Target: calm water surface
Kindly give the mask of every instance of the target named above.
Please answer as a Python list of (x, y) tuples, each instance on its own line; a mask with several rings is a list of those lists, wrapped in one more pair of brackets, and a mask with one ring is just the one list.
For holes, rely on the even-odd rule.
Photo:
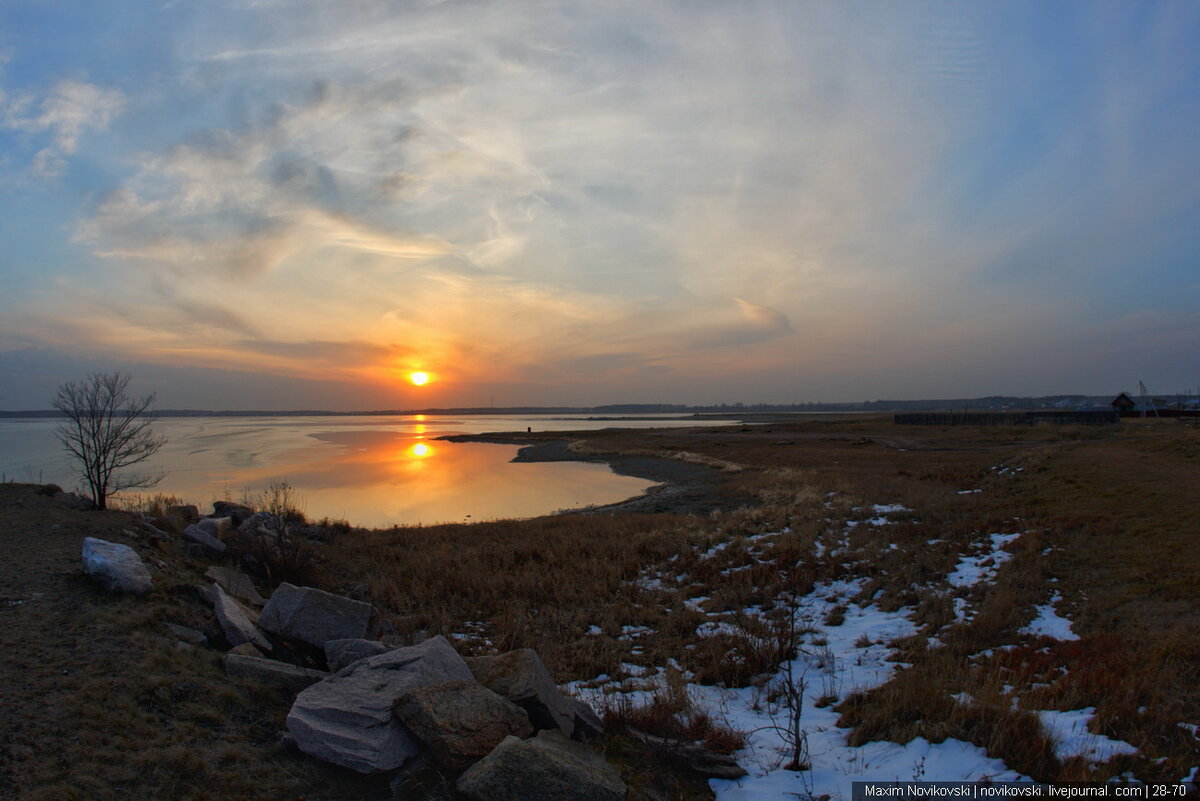
[[(615, 426), (630, 428), (697, 424), (683, 421), (600, 421), (554, 416), (409, 416), (373, 417), (266, 417), (162, 418), (154, 428), (169, 439), (147, 470), (167, 470), (167, 477), (154, 489), (205, 507), (215, 499), (252, 500), (272, 483), (285, 480), (296, 489), (309, 519), (339, 518), (364, 527), (535, 516), (563, 509), (616, 502), (642, 493), (652, 482), (614, 474), (606, 465), (564, 462), (512, 463), (517, 446), (436, 441), (442, 435), (499, 431), (587, 430)], [(79, 484), (74, 468), (53, 435), (56, 419), (0, 419), (0, 474), (5, 480), (52, 482), (71, 489)]]

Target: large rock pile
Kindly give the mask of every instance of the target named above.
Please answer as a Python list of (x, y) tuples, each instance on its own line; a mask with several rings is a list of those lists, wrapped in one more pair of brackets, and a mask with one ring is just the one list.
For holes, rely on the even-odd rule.
[[(625, 798), (626, 789), (617, 771), (582, 742), (604, 732), (599, 718), (586, 703), (562, 694), (536, 652), (529, 649), (464, 659), (446, 638), (437, 636), (412, 645), (399, 645), (395, 637), (380, 638), (380, 616), (370, 604), (314, 588), (283, 583), (265, 600), (249, 576), (229, 566), (210, 566), (204, 575), (212, 583), (196, 587), (214, 614), (202, 632), (172, 623), (168, 629), (185, 649), (205, 645), (230, 648), (223, 661), (228, 676), (269, 684), (296, 695), (286, 721), (288, 741), (308, 756), (365, 774), (393, 773), (400, 777), (432, 765), (444, 775), (457, 776), (457, 793), (475, 801), (562, 799), (613, 801)], [(213, 516), (200, 517), (192, 507), (171, 511), (182, 523), (183, 539), (190, 555), (230, 560), (225, 538), (240, 527), (253, 531), (260, 523), (252, 509), (222, 503)], [(83, 547), (84, 570), (113, 590), (142, 593), (152, 590), (152, 578), (136, 552), (128, 546), (87, 538)]]
[[(579, 732), (597, 733), (595, 714), (581, 702), (571, 703), (553, 683), (536, 653), (527, 649), (506, 654), (464, 660), (444, 637), (438, 636), (413, 646), (397, 647), (359, 659), (299, 693), (287, 718), (287, 730), (297, 748), (310, 756), (363, 773), (399, 771), (429, 763), (450, 774), (473, 771), (468, 798), (624, 798), (624, 786), (616, 772), (584, 745), (570, 742), (564, 735)], [(528, 796), (514, 777), (523, 775), (556, 776), (554, 787), (574, 787), (569, 794)], [(488, 795), (495, 784), (512, 785), (505, 795)], [(612, 792), (598, 795), (587, 789), (597, 783)], [(548, 757), (546, 736), (550, 733), (557, 738)], [(539, 739), (524, 740), (540, 729)], [(337, 653), (344, 653), (347, 644), (339, 643)]]

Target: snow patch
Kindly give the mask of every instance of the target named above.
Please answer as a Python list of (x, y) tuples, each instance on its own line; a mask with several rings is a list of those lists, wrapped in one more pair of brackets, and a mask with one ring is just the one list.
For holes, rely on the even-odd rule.
[(992, 579), (1000, 566), (1012, 558), (1012, 554), (1004, 550), (1004, 546), (1020, 537), (1020, 533), (1014, 534), (990, 534), (991, 550), (974, 557), (965, 557), (959, 561), (954, 571), (947, 576), (947, 582), (956, 587), (971, 587), (982, 581)]
[(1117, 755), (1137, 753), (1137, 749), (1130, 744), (1088, 731), (1088, 723), (1095, 714), (1094, 706), (1066, 712), (1053, 710), (1037, 712), (1043, 726), (1056, 742), (1056, 755), (1061, 758), (1084, 756), (1093, 764), (1104, 762)]
[(1069, 641), (1078, 640), (1079, 636), (1071, 630), (1072, 621), (1059, 615), (1054, 606), (1062, 600), (1061, 594), (1055, 593), (1049, 604), (1036, 606), (1037, 615), (1031, 623), (1021, 629), (1019, 633), (1038, 636), (1047, 636), (1062, 641)]

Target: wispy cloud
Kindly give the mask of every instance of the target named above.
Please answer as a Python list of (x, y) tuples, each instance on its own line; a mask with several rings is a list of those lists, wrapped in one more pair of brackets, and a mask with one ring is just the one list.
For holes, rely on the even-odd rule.
[(121, 91), (73, 79), (67, 79), (59, 82), (41, 98), (26, 92), (7, 99), (0, 91), (0, 110), (4, 124), (8, 127), (31, 134), (45, 133), (50, 137), (50, 143), (38, 150), (33, 158), (31, 167), (38, 175), (51, 176), (61, 173), (65, 167), (67, 158), (77, 151), (81, 138), (87, 130), (104, 130), (126, 104), (126, 98)]
[[(1062, 8), (1044, 16), (1036, 5), (745, 3), (410, 3), (231, 0), (219, 9), (237, 24), (215, 24), (217, 11), (196, 14), (191, 32), (164, 31), (176, 54), (177, 84), (196, 105), (165, 137), (139, 136), (75, 229), (74, 244), (97, 257), (93, 273), (41, 309), (48, 319), (71, 312), (99, 338), (146, 358), (222, 362), (294, 375), (335, 374), (385, 381), (392, 372), (424, 366), (462, 384), (610, 381), (614, 390), (679, 398), (722, 370), (769, 398), (910, 392), (955, 376), (1006, 340), (1039, 350), (1123, 307), (1118, 287), (1149, 252), (1174, 265), (1189, 244), (1179, 222), (1200, 204), (1200, 189), (1179, 176), (1200, 167), (1195, 57), (1187, 32), (1200, 29), (1197, 12), (1176, 6), (1148, 10), (1136, 27), (1122, 7)], [(130, 104), (170, 103), (167, 93), (62, 80), (42, 96), (23, 88), (3, 101), (5, 125), (41, 141), (37, 168), (51, 172)], [(1030, 384), (1034, 373), (1014, 363), (1005, 375)], [(1161, 295), (1144, 308), (1181, 303)]]

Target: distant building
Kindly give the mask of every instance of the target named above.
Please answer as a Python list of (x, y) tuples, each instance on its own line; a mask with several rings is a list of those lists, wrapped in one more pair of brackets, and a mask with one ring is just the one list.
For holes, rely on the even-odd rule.
[(1122, 392), (1110, 403), (1111, 407), (1119, 412), (1126, 412), (1135, 410), (1139, 405), (1126, 393)]

